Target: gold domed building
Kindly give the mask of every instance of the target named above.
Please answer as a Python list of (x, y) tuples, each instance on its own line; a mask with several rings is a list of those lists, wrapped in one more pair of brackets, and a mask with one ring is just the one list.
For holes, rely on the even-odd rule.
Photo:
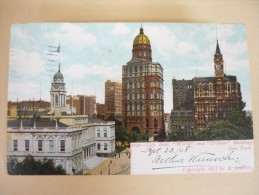
[(152, 137), (158, 134), (164, 128), (163, 119), (164, 109), (164, 105), (163, 76), (163, 69), (161, 65), (157, 62), (152, 62), (152, 55), (151, 44), (149, 38), (145, 35), (142, 26), (139, 33), (135, 38), (133, 42), (132, 58), (127, 64), (122, 66), (122, 116), (123, 118), (122, 123), (123, 127), (129, 132), (144, 133), (149, 133)]

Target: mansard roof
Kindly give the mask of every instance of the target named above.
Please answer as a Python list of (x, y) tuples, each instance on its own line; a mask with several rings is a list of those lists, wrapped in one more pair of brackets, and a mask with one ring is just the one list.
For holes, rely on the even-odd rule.
[[(32, 128), (34, 125), (34, 119), (32, 118), (28, 119), (26, 118), (22, 119), (24, 118), (20, 119), (12, 120), (8, 120), (8, 122), (7, 126), (10, 128), (17, 128), (21, 126), (21, 120), (22, 122), (22, 126), (25, 128)], [(39, 128), (43, 127), (46, 128), (51, 128), (56, 127), (56, 121), (52, 119), (52, 120), (48, 118), (36, 119), (36, 127)], [(66, 125), (60, 122), (58, 122), (58, 127), (68, 127), (68, 125)]]

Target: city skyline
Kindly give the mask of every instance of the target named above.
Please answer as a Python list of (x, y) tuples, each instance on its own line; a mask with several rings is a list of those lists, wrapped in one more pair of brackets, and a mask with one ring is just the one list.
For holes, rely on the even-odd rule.
[[(50, 101), (50, 89), (52, 80), (54, 75), (58, 70), (58, 63), (49, 63), (48, 46), (53, 46), (57, 47), (61, 44), (61, 71), (64, 76), (64, 82), (66, 83), (67, 95), (76, 95), (80, 94), (91, 95), (96, 95), (97, 98), (96, 103), (104, 103), (104, 89), (106, 80), (121, 82), (121, 71), (122, 65), (131, 60), (133, 40), (138, 33), (142, 23), (33, 23), (31, 24), (18, 24), (12, 25), (11, 32), (10, 60), (9, 73), (9, 95), (8, 100), (17, 101), (39, 99)], [(162, 65), (164, 72), (164, 104), (165, 112), (170, 112), (172, 108), (172, 79), (191, 79), (194, 77), (205, 77), (214, 75), (214, 67), (213, 58), (216, 47), (216, 39), (218, 39), (220, 48), (223, 55), (226, 75), (236, 75), (239, 83), (240, 81), (243, 100), (246, 104), (246, 109), (251, 110), (250, 76), (246, 41), (245, 26), (241, 24), (214, 24), (182, 23), (143, 23), (142, 25), (145, 34), (149, 37), (152, 47), (152, 52), (153, 62), (158, 62)]]

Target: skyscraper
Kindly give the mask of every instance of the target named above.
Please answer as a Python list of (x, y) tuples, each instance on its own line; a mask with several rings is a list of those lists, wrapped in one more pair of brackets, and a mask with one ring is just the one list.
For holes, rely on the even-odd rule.
[(164, 126), (163, 121), (164, 107), (163, 74), (163, 69), (161, 65), (157, 62), (152, 62), (152, 55), (151, 44), (149, 38), (145, 35), (142, 26), (139, 33), (135, 38), (133, 42), (132, 58), (127, 64), (122, 66), (122, 115), (123, 117), (122, 122), (123, 126), (128, 132), (147, 133), (151, 135), (157, 135)]
[(111, 116), (121, 116), (122, 114), (122, 84), (118, 82), (113, 82), (109, 80), (108, 79), (105, 83), (105, 117), (106, 119), (110, 117)]
[(180, 131), (188, 135), (193, 135), (194, 129), (196, 134), (198, 133), (205, 127), (210, 123), (217, 120), (224, 120), (228, 118), (229, 113), (237, 109), (242, 110), (245, 104), (242, 100), (242, 96), (239, 82), (237, 80), (236, 76), (228, 75), (224, 74), (224, 63), (223, 56), (220, 50), (218, 39), (216, 45), (216, 50), (214, 56), (214, 76), (210, 77), (195, 77), (191, 80), (177, 80), (173, 79), (173, 101), (174, 109), (171, 113), (171, 127), (172, 131)]
[(197, 133), (208, 124), (213, 121), (222, 119), (226, 119), (230, 112), (236, 109), (242, 110), (245, 104), (242, 100), (242, 96), (239, 82), (237, 80), (236, 76), (228, 75), (224, 74), (224, 63), (223, 56), (221, 53), (219, 45), (217, 39), (216, 50), (214, 56), (214, 67), (215, 77), (202, 77), (194, 78), (194, 106), (195, 118)]

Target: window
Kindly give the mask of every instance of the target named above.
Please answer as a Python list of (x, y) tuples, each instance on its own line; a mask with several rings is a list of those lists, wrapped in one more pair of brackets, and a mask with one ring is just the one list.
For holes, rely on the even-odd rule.
[(104, 143), (104, 150), (107, 150), (107, 145), (108, 147), (107, 143)]
[(97, 145), (97, 150), (100, 150), (101, 148), (101, 144), (99, 142)]
[(60, 140), (60, 151), (65, 151), (65, 140)]
[(29, 151), (29, 140), (25, 140), (25, 151)]
[(231, 95), (231, 85), (228, 81), (227, 84), (227, 96)]
[(148, 129), (149, 125), (149, 121), (150, 120), (146, 119), (146, 126)]
[(107, 130), (105, 128), (104, 133), (104, 137), (107, 137)]
[(153, 86), (156, 87), (157, 85), (157, 81), (155, 79), (153, 82)]
[(38, 151), (42, 151), (43, 149), (43, 144), (42, 140), (38, 140)]
[(158, 103), (154, 102), (154, 110), (157, 110), (157, 104)]
[(157, 94), (155, 90), (154, 93), (154, 99), (157, 99)]
[(97, 137), (100, 137), (100, 129), (97, 129)]
[(201, 82), (198, 86), (198, 92), (199, 96), (201, 96), (202, 90), (202, 85)]
[(138, 110), (137, 107), (137, 102), (134, 102), (134, 110), (137, 111)]
[(13, 140), (13, 151), (18, 151), (18, 140)]
[(156, 118), (154, 120), (154, 128), (157, 128), (158, 124), (157, 126), (157, 122), (158, 122)]
[(55, 95), (55, 103), (58, 104), (58, 95)]
[(49, 140), (49, 151), (54, 151), (54, 140)]

